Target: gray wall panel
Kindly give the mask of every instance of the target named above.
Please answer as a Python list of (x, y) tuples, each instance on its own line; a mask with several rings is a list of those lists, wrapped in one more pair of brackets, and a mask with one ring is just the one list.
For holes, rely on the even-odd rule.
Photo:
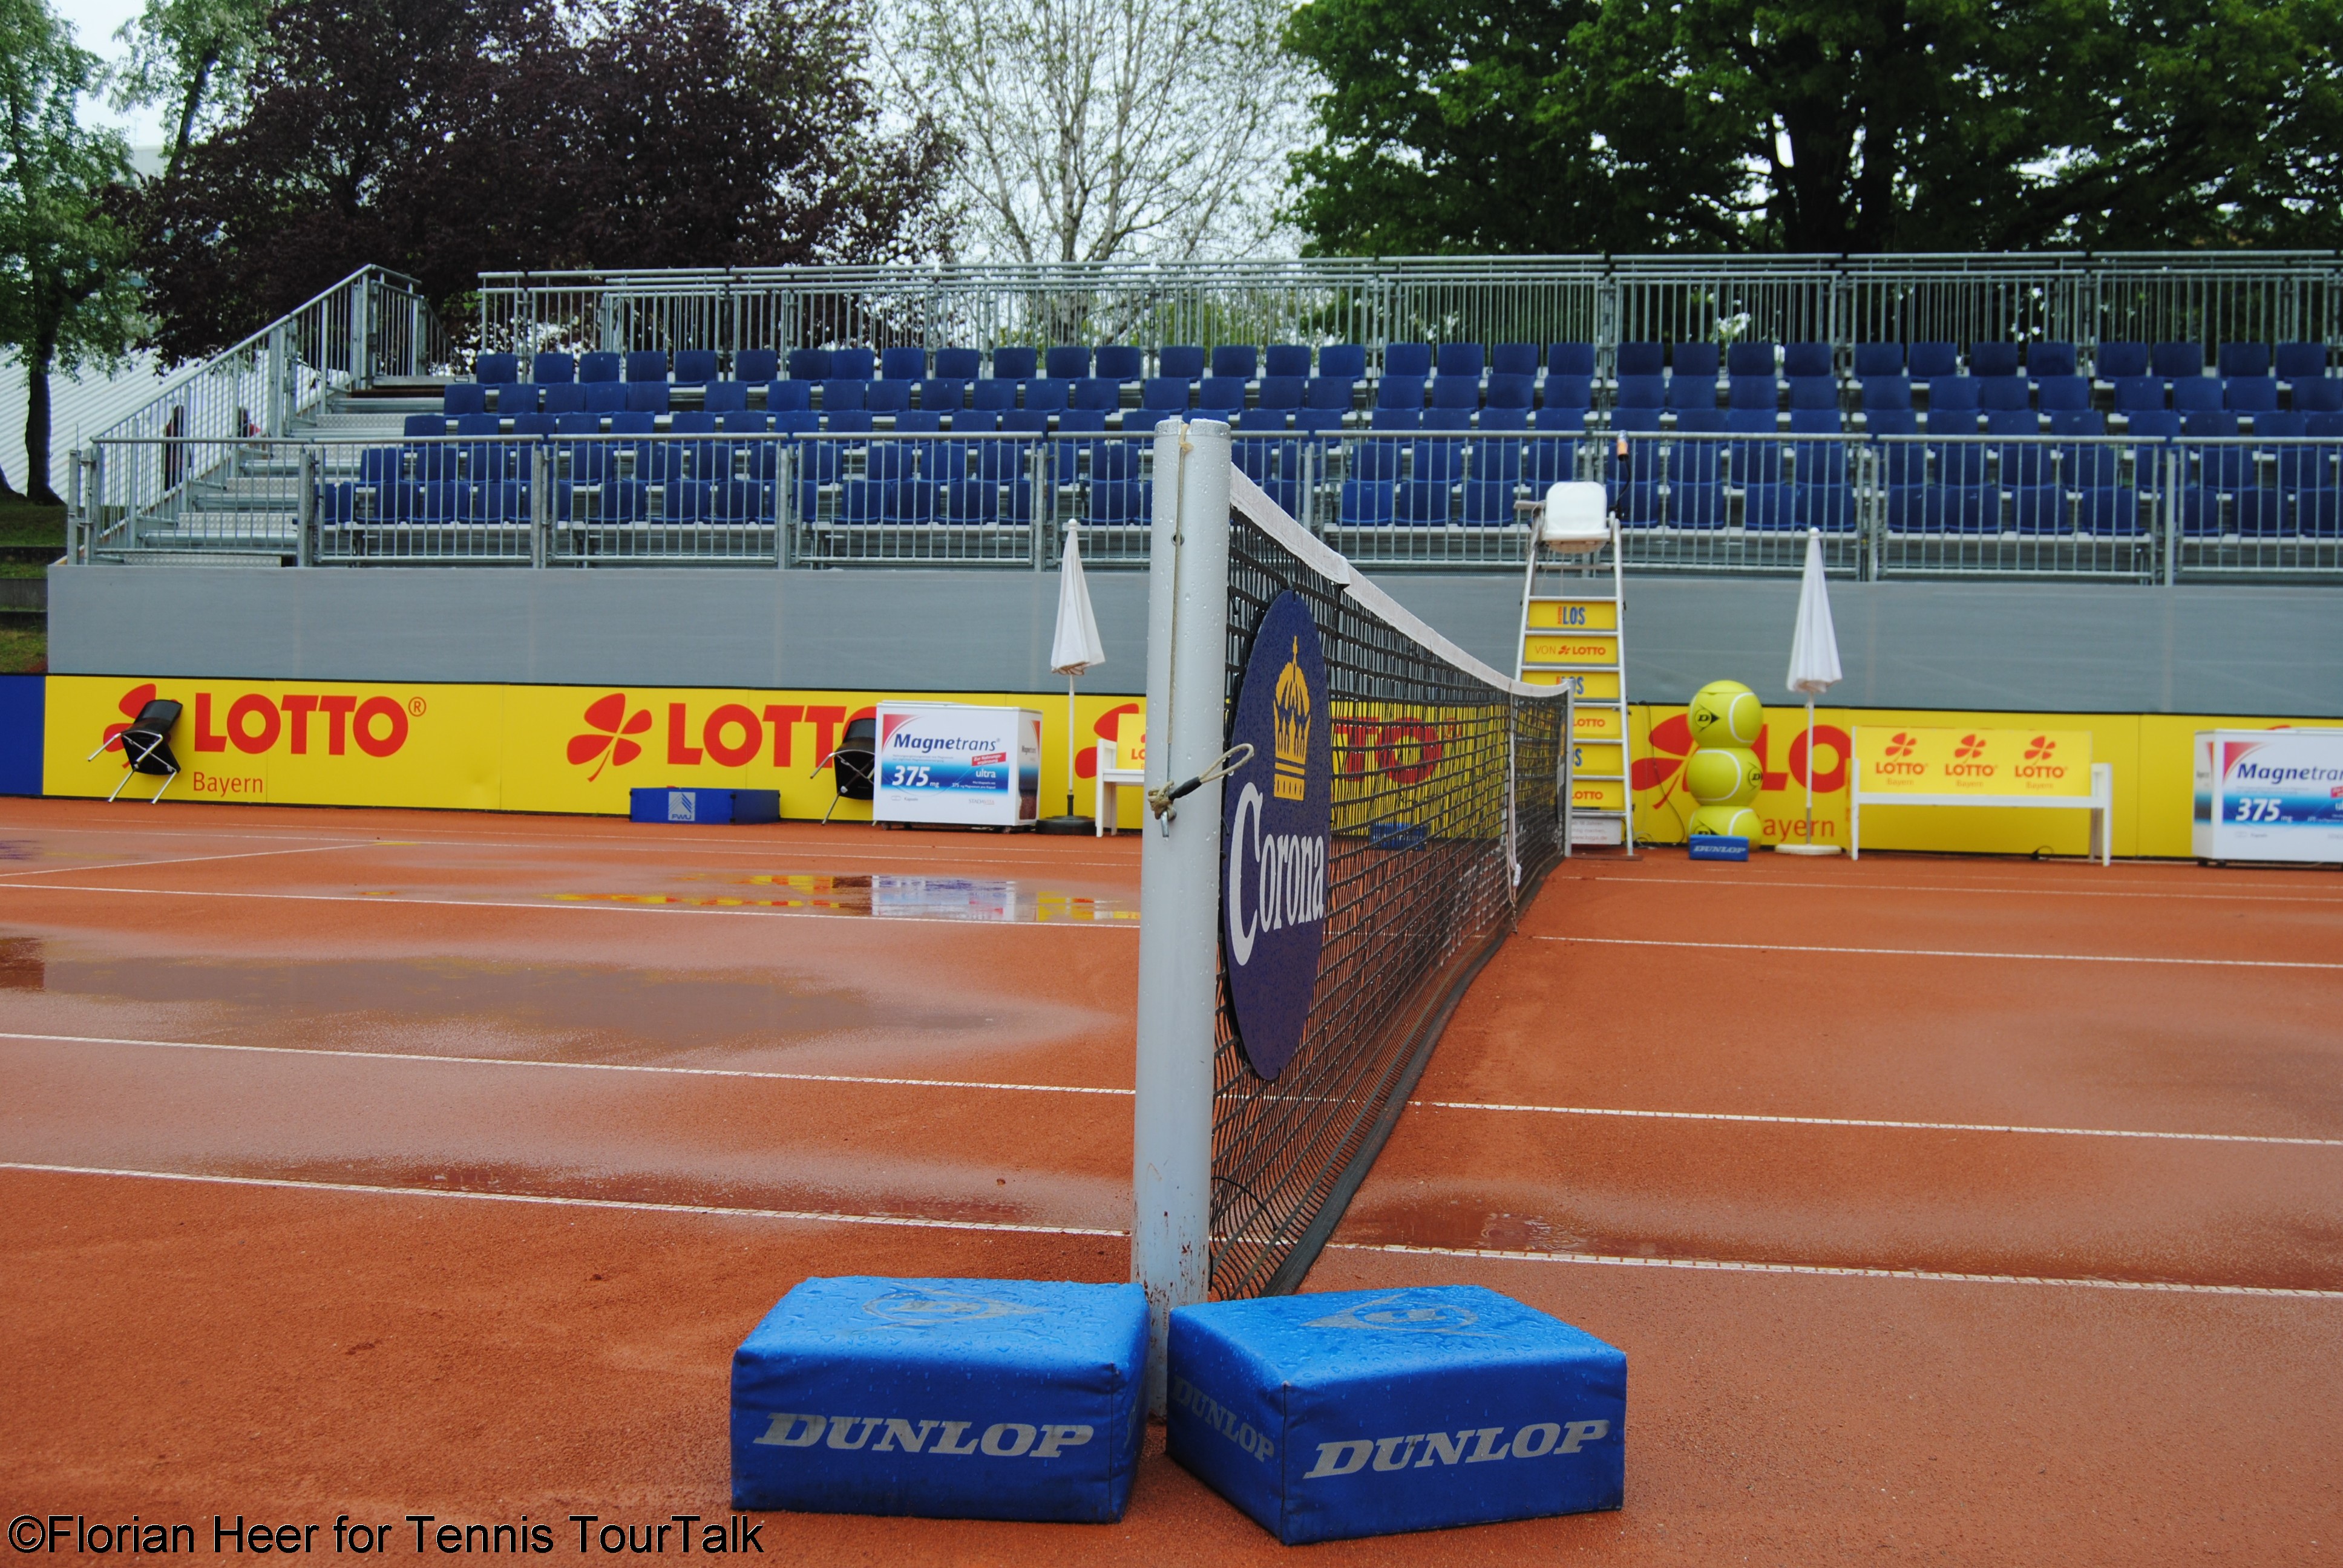
[[(50, 570), (50, 665), (58, 673), (607, 684), (1052, 691), (1063, 684), (1047, 669), (1059, 577), (1022, 571), (525, 570), (404, 568), (294, 570), (58, 567)], [(1832, 596), (1846, 678), (1829, 701), (1855, 706), (2343, 717), (2343, 593), (2319, 588), (1970, 583), (1835, 583)], [(1735, 678), (1778, 703), (1797, 590), (1795, 581), (1763, 579), (1631, 578), (1627, 611), (1630, 696), (1679, 702), (1708, 678)], [(1489, 663), (1510, 668), (1518, 615), (1517, 575), (1378, 577), (1398, 599)], [(1082, 685), (1100, 694), (1134, 694), (1143, 682), (1144, 574), (1094, 571), (1089, 579), (1109, 661)]]

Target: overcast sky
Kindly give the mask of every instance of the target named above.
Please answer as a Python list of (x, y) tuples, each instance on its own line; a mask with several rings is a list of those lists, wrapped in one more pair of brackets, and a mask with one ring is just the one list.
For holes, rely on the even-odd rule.
[[(143, 0), (49, 0), (55, 11), (73, 27), (78, 44), (111, 63), (122, 59), (125, 50), (113, 35), (143, 9)], [(154, 146), (163, 141), (162, 116), (156, 106), (141, 106), (126, 113), (116, 111), (102, 99), (85, 102), (82, 112), (83, 124), (111, 126), (123, 131), (135, 146)]]

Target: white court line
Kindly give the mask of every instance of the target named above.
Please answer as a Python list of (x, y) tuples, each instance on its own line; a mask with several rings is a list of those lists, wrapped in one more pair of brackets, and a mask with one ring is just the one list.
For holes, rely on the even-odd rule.
[(1536, 935), (1534, 940), (1562, 943), (1748, 951), (2074, 962), (2318, 970), (2343, 970), (2343, 962), (2231, 960), (2208, 958), (2068, 954), (1952, 950), (1924, 950), (1648, 939), (1624, 939), (1579, 936)]
[[(828, 849), (820, 839), (803, 838), (749, 840), (716, 836), (661, 835), (658, 843), (591, 834), (576, 838), (517, 840), (478, 839), (372, 840), (411, 847), (574, 849), (583, 848), (643, 854), (669, 854), (677, 844), (724, 849), (763, 859), (801, 849), (816, 849), (824, 858), (859, 860), (923, 861), (1032, 867), (1036, 860), (1014, 857), (992, 857), (941, 852), (941, 846), (930, 845), (896, 851), (854, 851)], [(88, 828), (46, 823), (18, 824), (0, 819), (0, 833), (103, 833), (112, 837), (165, 837), (206, 839), (248, 839), (267, 841), (325, 837), (321, 834), (240, 832), (133, 828)], [(1058, 860), (1041, 862), (1045, 868), (1070, 865), (1129, 870), (1133, 862), (1125, 861)], [(820, 826), (801, 819), (782, 825)], [(1118, 834), (1125, 839), (1138, 836), (1135, 829)]]
[(468, 1057), (416, 1052), (369, 1051), (333, 1048), (287, 1047), (222, 1042), (199, 1042), (0, 1031), (0, 1040), (22, 1040), (421, 1063), (880, 1086), (925, 1087), (961, 1090), (1131, 1097), (1134, 1091), (1129, 1089), (970, 1081), (948, 1081), (820, 1073)]
[(1121, 1230), (815, 1211), (800, 1211), (433, 1188), (423, 1188), (8, 1161), (0, 1161), (0, 1171), (107, 1177), (328, 1192), (459, 1200), (658, 1213), (745, 1218), (895, 1228), (1122, 1238), (1128, 1234)]
[(803, 919), (838, 922), (933, 923), (969, 929), (1138, 930), (1139, 922), (1128, 920), (997, 920), (887, 914), (843, 914), (833, 911), (566, 900), (548, 894), (545, 903), (327, 894), (300, 894), (247, 891), (89, 887), (78, 885), (0, 882), (0, 891), (28, 890), (164, 897), (351, 903), (379, 909), (437, 907), (457, 909), (590, 911), (661, 915)]
[(1574, 879), (1633, 885), (1643, 884), (1694, 885), (1751, 890), (1778, 888), (1842, 891), (1915, 891), (1951, 893), (2212, 901), (2271, 901), (2343, 905), (2343, 893), (2328, 896), (2190, 891), (2111, 890), (2058, 886), (2031, 887), (2016, 884), (1927, 885), (1717, 879), (1590, 875)]
[(2002, 1124), (1965, 1124), (1912, 1121), (1661, 1111), (1412, 1100), (1409, 1104), (1444, 1110), (1573, 1116), (1983, 1133), (2016, 1133), (2057, 1136), (2343, 1148), (2343, 1139), (2122, 1130)]
[(1545, 1252), (1413, 1245), (1330, 1242), (1327, 1250), (1394, 1254), (1469, 1258), (1512, 1261), (1990, 1284), (2007, 1284), (2096, 1290), (2233, 1296), (2343, 1300), (2343, 1290), (2272, 1287), (1973, 1273), (1935, 1271)]
[(116, 869), (127, 869), (213, 861), (292, 855), (380, 847), (405, 847), (405, 841), (374, 839), (340, 841), (299, 848), (176, 858), (165, 859), (91, 864), (79, 863), (27, 871), (0, 872), (0, 879), (58, 873), (70, 870), (100, 873)]
[[(0, 1030), (0, 1040), (295, 1056), (409, 1063), (588, 1071), (890, 1087), (915, 1087), (987, 1091), (1131, 1097), (1133, 1090), (1121, 1088), (666, 1066), (492, 1058), (225, 1042), (200, 1042)], [(1414, 1100), (1410, 1106), (1466, 1111), (1966, 1132), (2004, 1133), (2318, 1147), (2343, 1147), (2342, 1139), (2033, 1126), (1636, 1110)]]

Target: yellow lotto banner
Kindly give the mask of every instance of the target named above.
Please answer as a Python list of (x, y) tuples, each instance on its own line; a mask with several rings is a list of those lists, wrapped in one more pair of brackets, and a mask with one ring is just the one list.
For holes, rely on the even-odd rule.
[[(2060, 789), (2078, 773), (2087, 796), (2091, 761), (2111, 766), (2115, 809), (2113, 849), (2117, 856), (2189, 856), (2196, 730), (2207, 729), (2268, 729), (2332, 720), (2198, 715), (2069, 714), (1819, 708), (1809, 749), (1803, 707), (1770, 706), (1754, 749), (1761, 763), (1761, 789), (1755, 805), (1765, 843), (1798, 842), (1804, 836), (1807, 781), (1814, 783), (1815, 842), (1846, 844), (1851, 763), (1858, 732), (1869, 749), (1881, 732), (1947, 734), (1956, 753), (1963, 736), (1994, 733), (1986, 751), (2015, 742), (2018, 767), (2037, 738), (2050, 741), (2055, 764), (2085, 749)], [(1995, 853), (2083, 854), (2087, 844), (2088, 813), (2070, 809), (1978, 809), (1892, 804), (1865, 800), (1864, 847)], [(1683, 707), (1647, 705), (1630, 708), (1630, 753), (1638, 838), (1664, 842), (1682, 841), (1694, 803), (1684, 790), (1684, 765), (1695, 748)], [(1996, 783), (1975, 794), (2023, 794), (2022, 785)], [(1950, 794), (1966, 792), (1939, 784), (1912, 792)]]
[[(741, 788), (779, 790), (783, 817), (819, 817), (832, 805), (832, 775), (822, 764), (849, 721), (904, 693), (873, 691), (252, 681), (50, 676), (45, 683), (45, 793), (105, 797), (122, 780), (120, 749), (87, 756), (155, 696), (184, 705), (169, 741), (184, 772), (164, 798), (289, 804), (398, 806), (627, 815), (633, 787)], [(1038, 694), (919, 694), (925, 699), (1034, 709), (1043, 715), (1042, 803), (1045, 813), (1066, 796), (1065, 699)], [(1098, 740), (1115, 738), (1122, 717), (1141, 710), (1136, 699), (1099, 696), (1077, 701), (1074, 802), (1087, 812), (1094, 789)], [(869, 819), (869, 802), (840, 802), (837, 819)], [(1125, 792), (1121, 825), (1140, 826), (1137, 792)]]
[(1892, 727), (1856, 727), (1853, 740), (1865, 794), (2082, 797), (2090, 794), (2092, 735), (2086, 729)]

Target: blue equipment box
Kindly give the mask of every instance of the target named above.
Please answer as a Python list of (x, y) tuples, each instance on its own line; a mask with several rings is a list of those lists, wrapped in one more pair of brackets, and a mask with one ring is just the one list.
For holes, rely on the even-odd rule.
[(639, 788), (630, 790), (630, 820), (637, 822), (725, 823), (767, 823), (779, 820), (779, 792), (775, 790), (701, 789)]
[(1453, 1286), (1277, 1297), (1180, 1308), (1170, 1316), (1168, 1452), (1287, 1544), (1616, 1508), (1623, 1506), (1625, 1354), (1547, 1314), (1477, 1286)]
[(809, 1279), (787, 1294), (734, 1353), (730, 1417), (734, 1508), (1088, 1523), (1118, 1521), (1127, 1503), (1143, 1439), (1147, 1307), (1140, 1286), (974, 1280), (845, 1277)]
[(1370, 822), (1368, 836), (1370, 849), (1398, 851), (1417, 849), (1424, 847), (1429, 833), (1423, 823), (1393, 822)]
[(1701, 860), (1746, 861), (1749, 858), (1749, 839), (1743, 836), (1708, 835), (1693, 835), (1688, 839), (1690, 859)]

